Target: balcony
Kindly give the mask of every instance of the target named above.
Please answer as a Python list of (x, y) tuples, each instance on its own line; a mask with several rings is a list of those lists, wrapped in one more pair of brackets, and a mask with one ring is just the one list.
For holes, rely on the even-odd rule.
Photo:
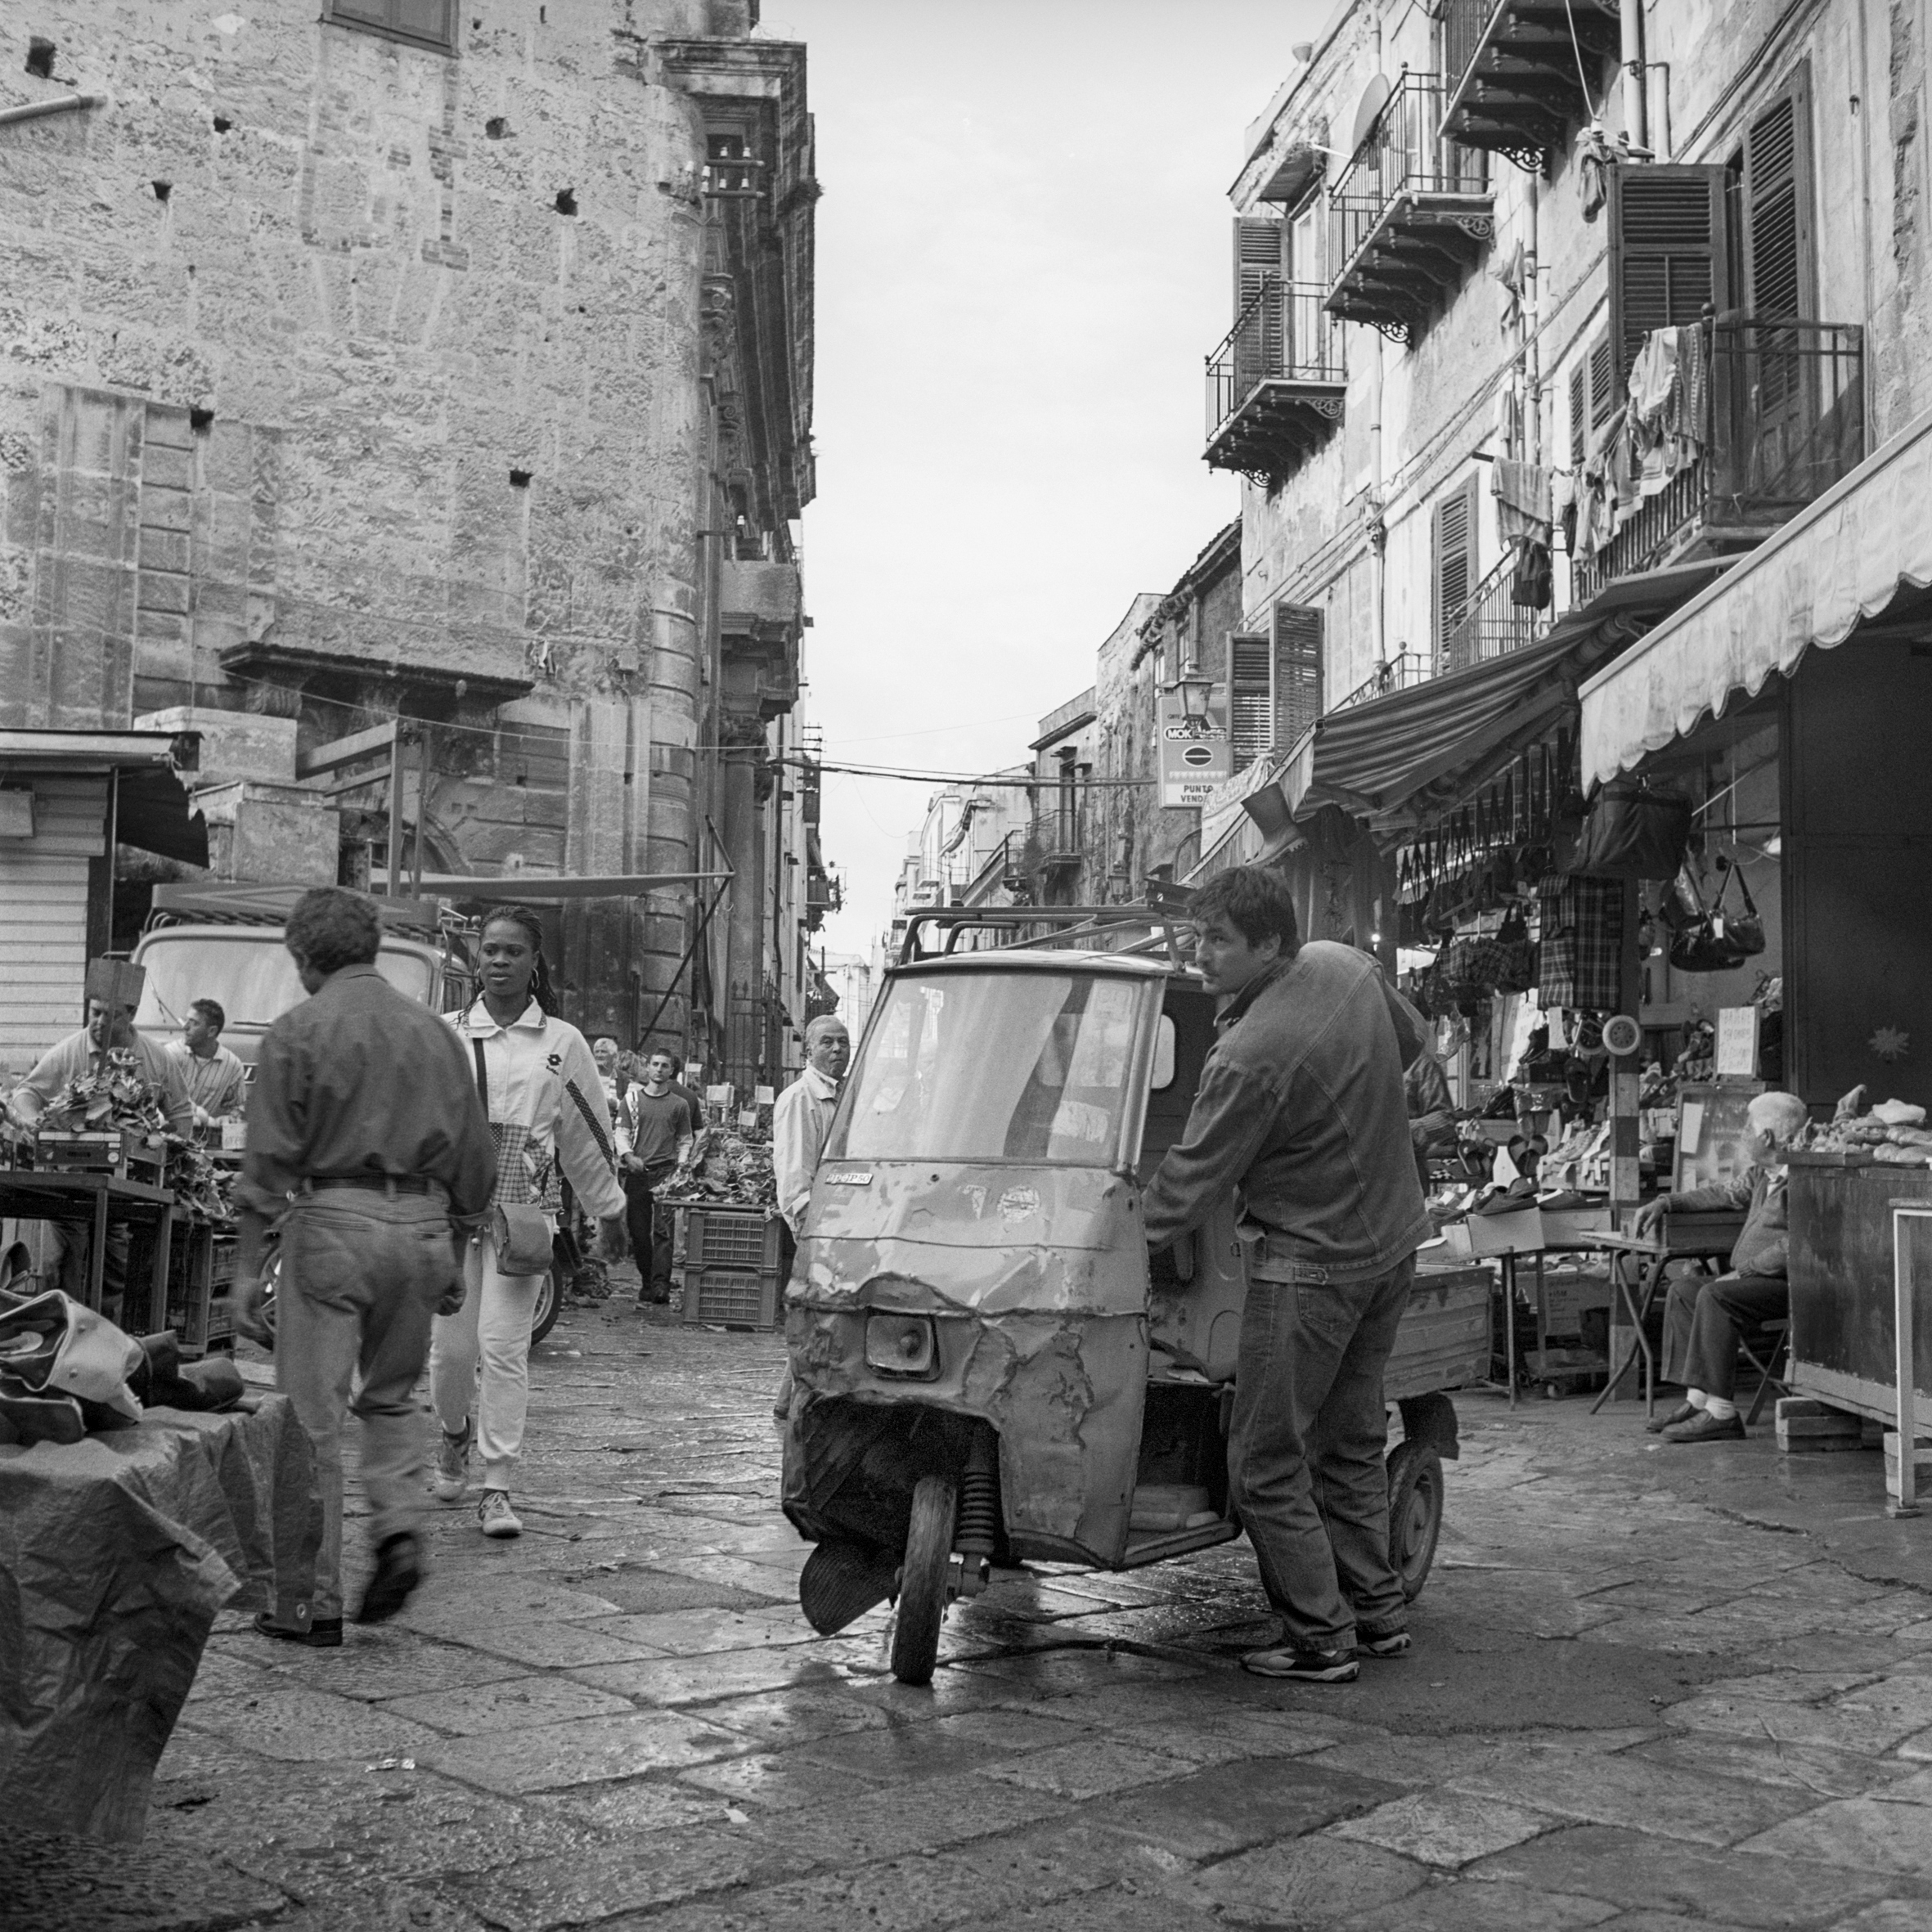
[(1471, 272), (1494, 234), (1493, 201), (1482, 153), (1439, 138), (1445, 92), (1440, 77), (1404, 71), (1329, 193), (1330, 262), (1340, 265), (1324, 305), (1330, 314), (1375, 327), (1391, 339), (1406, 344), (1419, 334)]
[(1426, 681), (1431, 673), (1430, 660), (1424, 653), (1404, 649), (1396, 657), (1380, 665), (1375, 672), (1333, 708), (1339, 712)]
[(1508, 654), (1536, 642), (1550, 627), (1552, 612), (1517, 604), (1512, 597), (1516, 575), (1516, 558), (1507, 553), (1476, 587), (1462, 610), (1446, 623), (1440, 651), (1439, 672), (1445, 674)]
[(1324, 310), (1325, 289), (1269, 275), (1206, 364), (1207, 444), (1204, 459), (1211, 468), (1236, 471), (1265, 486), (1286, 479), (1334, 433), (1342, 418), (1346, 384), (1340, 327)]
[(1447, 98), (1440, 129), (1445, 141), (1504, 155), (1528, 170), (1541, 170), (1548, 155), (1564, 147), (1570, 128), (1588, 119), (1593, 105), (1585, 84), (1601, 89), (1602, 64), (1620, 51), (1619, 0), (1449, 0), (1442, 13)]
[(1640, 504), (1594, 555), (1573, 562), (1573, 603), (1585, 603), (1610, 582), (1635, 573), (1749, 550), (1848, 474), (1865, 456), (1862, 330), (1857, 326), (1799, 321), (1758, 321), (1732, 313), (1707, 322), (1710, 375), (1702, 408), (1702, 444), (1695, 458)]

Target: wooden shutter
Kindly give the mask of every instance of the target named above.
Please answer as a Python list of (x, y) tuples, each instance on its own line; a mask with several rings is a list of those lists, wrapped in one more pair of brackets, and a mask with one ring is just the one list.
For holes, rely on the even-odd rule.
[(1571, 465), (1579, 470), (1588, 456), (1598, 433), (1614, 414), (1616, 394), (1610, 333), (1606, 330), (1571, 369), (1569, 393)]
[(1235, 218), (1233, 223), (1233, 313), (1239, 327), (1234, 346), (1236, 402), (1244, 400), (1257, 383), (1279, 374), (1283, 367), (1283, 307), (1279, 301), (1265, 303), (1251, 313), (1249, 307), (1271, 277), (1279, 278), (1284, 228), (1278, 221), (1255, 218)]
[(1450, 634), (1466, 613), (1477, 578), (1476, 565), (1476, 479), (1472, 476), (1436, 505), (1433, 514), (1433, 595), (1436, 644), (1439, 653), (1445, 648)]
[(1744, 144), (1741, 191), (1745, 287), (1741, 299), (1755, 321), (1805, 317), (1817, 314), (1811, 154), (1811, 108), (1808, 66), (1800, 63), (1778, 97), (1750, 124)]
[(1630, 368), (1646, 338), (1653, 330), (1698, 322), (1708, 305), (1721, 311), (1729, 307), (1724, 168), (1653, 164), (1616, 165), (1609, 170), (1610, 292), (1615, 398), (1625, 393)]
[(1319, 718), (1323, 707), (1323, 613), (1320, 609), (1282, 602), (1272, 607), (1274, 678), (1274, 744), (1283, 752), (1291, 748)]
[(1269, 276), (1279, 276), (1282, 268), (1283, 228), (1281, 222), (1266, 218), (1237, 217), (1233, 222), (1233, 317), (1238, 321)]
[(1570, 460), (1572, 470), (1580, 471), (1588, 456), (1589, 407), (1589, 357), (1585, 354), (1571, 369), (1569, 387), (1569, 415)]
[(1233, 766), (1239, 770), (1269, 748), (1274, 730), (1274, 700), (1270, 639), (1267, 635), (1234, 632), (1229, 638), (1229, 681), (1230, 707), (1230, 732)]

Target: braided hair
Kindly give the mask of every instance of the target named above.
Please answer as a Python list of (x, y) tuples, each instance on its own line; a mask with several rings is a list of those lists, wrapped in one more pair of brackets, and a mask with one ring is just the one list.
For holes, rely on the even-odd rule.
[(525, 905), (505, 904), (493, 908), (486, 914), (478, 928), (479, 937), (495, 923), (510, 923), (522, 927), (528, 935), (535, 955), (531, 993), (545, 1014), (555, 1015), (561, 1010), (551, 980), (544, 948), (543, 930), (538, 915)]

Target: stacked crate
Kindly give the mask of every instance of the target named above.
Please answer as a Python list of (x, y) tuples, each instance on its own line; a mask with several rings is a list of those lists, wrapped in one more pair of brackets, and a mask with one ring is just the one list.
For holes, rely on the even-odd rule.
[(780, 1264), (781, 1220), (766, 1209), (705, 1206), (681, 1208), (679, 1216), (684, 1224), (682, 1319), (686, 1323), (767, 1331), (777, 1327), (780, 1319)]

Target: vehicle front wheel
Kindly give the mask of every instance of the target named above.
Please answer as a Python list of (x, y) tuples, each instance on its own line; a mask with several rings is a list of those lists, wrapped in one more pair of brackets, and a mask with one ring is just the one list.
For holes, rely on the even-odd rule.
[(555, 1323), (561, 1307), (566, 1276), (563, 1262), (554, 1258), (550, 1268), (542, 1280), (533, 1310), (531, 1340), (532, 1346), (543, 1340)]
[(937, 1664), (939, 1638), (946, 1606), (946, 1588), (955, 1528), (955, 1494), (953, 1485), (941, 1476), (921, 1478), (914, 1490), (891, 1647), (891, 1668), (900, 1682), (917, 1686), (929, 1683)]
[(1419, 1596), (1429, 1575), (1439, 1539), (1444, 1509), (1444, 1478), (1440, 1456), (1427, 1441), (1404, 1440), (1388, 1456), (1390, 1561), (1400, 1582), (1405, 1600), (1413, 1602)]

